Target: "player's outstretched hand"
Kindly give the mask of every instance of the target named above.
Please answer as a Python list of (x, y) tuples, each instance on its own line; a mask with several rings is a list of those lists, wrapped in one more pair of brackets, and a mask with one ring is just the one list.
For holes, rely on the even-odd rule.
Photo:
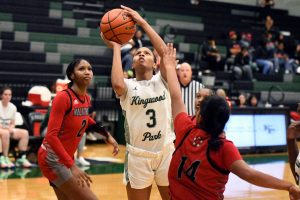
[(168, 68), (175, 69), (176, 65), (177, 65), (176, 56), (176, 48), (173, 48), (173, 43), (168, 43), (166, 47), (164, 48), (162, 47), (163, 54), (162, 61), (163, 66), (168, 70)]
[(300, 188), (298, 186), (294, 185), (290, 187), (289, 190), (289, 194), (290, 200), (300, 200)]
[(113, 147), (113, 155), (116, 156), (119, 152), (118, 144), (115, 139), (111, 136), (112, 135), (108, 133), (108, 137), (106, 138), (105, 142), (112, 145)]
[(75, 163), (70, 167), (72, 168), (70, 168), (73, 175), (76, 180), (78, 185), (81, 187), (86, 187), (84, 186), (90, 187), (90, 183), (92, 183), (92, 181), (89, 175), (80, 169), (80, 167), (79, 169)]
[(141, 16), (138, 12), (128, 7), (121, 5), (121, 7), (125, 12), (129, 14), (138, 25), (142, 26), (143, 24), (147, 23)]

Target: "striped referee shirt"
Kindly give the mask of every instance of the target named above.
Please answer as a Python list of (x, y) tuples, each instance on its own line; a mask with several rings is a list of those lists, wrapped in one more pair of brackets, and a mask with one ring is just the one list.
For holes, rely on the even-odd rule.
[(186, 86), (181, 85), (181, 92), (184, 104), (185, 104), (187, 112), (191, 116), (195, 115), (195, 101), (196, 93), (202, 88), (204, 88), (204, 85), (197, 81), (193, 80)]

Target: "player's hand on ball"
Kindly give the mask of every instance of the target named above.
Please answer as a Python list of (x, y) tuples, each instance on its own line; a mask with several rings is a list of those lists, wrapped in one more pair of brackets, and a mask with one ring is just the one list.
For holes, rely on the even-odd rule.
[(109, 48), (114, 48), (112, 47), (117, 46), (121, 47), (121, 45), (113, 41), (107, 40), (104, 36), (102, 32), (100, 32), (100, 36), (104, 42)]
[(137, 24), (141, 26), (145, 23), (146, 23), (145, 19), (142, 18), (140, 14), (136, 11), (128, 7), (121, 5), (121, 8), (125, 10), (124, 11), (130, 15)]

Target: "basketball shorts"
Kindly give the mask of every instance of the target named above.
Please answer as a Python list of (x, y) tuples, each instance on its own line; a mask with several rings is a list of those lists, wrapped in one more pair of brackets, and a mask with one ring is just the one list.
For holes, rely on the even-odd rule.
[(59, 159), (56, 154), (47, 151), (45, 146), (43, 145), (39, 148), (38, 155), (38, 160), (39, 166), (43, 174), (50, 182), (51, 183), (57, 187), (59, 187), (64, 183), (69, 180), (72, 176), (71, 170), (68, 168), (63, 164), (58, 161)]
[(169, 167), (173, 152), (175, 148), (173, 143), (172, 143), (165, 146), (162, 151), (158, 152), (152, 152), (135, 147), (127, 143), (126, 150), (126, 157), (124, 169), (124, 173), (123, 182), (126, 186), (129, 181), (132, 188), (137, 189), (142, 189), (151, 186), (154, 180), (158, 186), (168, 186), (169, 184), (168, 177), (168, 173)]

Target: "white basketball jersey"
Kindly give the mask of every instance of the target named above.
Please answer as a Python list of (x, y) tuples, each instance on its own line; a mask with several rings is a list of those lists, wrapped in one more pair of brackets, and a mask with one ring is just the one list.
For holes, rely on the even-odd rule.
[(0, 101), (0, 123), (3, 128), (8, 128), (10, 125), (13, 119), (14, 120), (15, 120), (16, 110), (17, 112), (16, 106), (10, 102), (8, 104), (6, 107), (3, 107), (2, 101)]
[(165, 84), (166, 84), (159, 73), (153, 76), (151, 80), (138, 81), (135, 79), (124, 79), (127, 86), (127, 93), (120, 97), (120, 102), (125, 118), (124, 127), (125, 125), (125, 134), (126, 142), (136, 147), (153, 152), (161, 151), (165, 145), (171, 143), (175, 139), (175, 135), (173, 131), (171, 108), (171, 101), (169, 92)]
[(296, 160), (295, 165), (295, 170), (297, 182), (298, 185), (300, 185), (299, 179), (300, 173), (300, 153), (299, 153)]

